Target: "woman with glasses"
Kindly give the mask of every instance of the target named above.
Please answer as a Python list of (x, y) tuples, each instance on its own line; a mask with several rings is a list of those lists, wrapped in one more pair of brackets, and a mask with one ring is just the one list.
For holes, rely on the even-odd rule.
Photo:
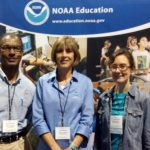
[(120, 49), (110, 58), (109, 65), (110, 70), (114, 83), (115, 81), (115, 86), (110, 90), (105, 92), (101, 95), (97, 111), (95, 138), (95, 150), (121, 150), (119, 149), (126, 150), (146, 150), (150, 149), (150, 96), (146, 93), (138, 88), (133, 84), (131, 84), (130, 80), (130, 76), (135, 67), (133, 58), (130, 52), (126, 49)]

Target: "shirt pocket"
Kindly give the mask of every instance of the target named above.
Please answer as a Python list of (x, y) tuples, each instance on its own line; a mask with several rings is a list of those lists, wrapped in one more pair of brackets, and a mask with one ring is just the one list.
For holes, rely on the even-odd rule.
[(70, 97), (69, 96), (69, 100), (71, 100), (73, 106), (77, 105), (80, 106), (82, 105), (83, 101), (83, 99), (80, 93), (77, 92), (75, 93), (76, 92), (72, 93)]
[(132, 109), (134, 110), (130, 109), (127, 109), (127, 121), (128, 127), (132, 130), (130, 131), (137, 132), (138, 130), (142, 125), (143, 111), (142, 110)]
[(31, 103), (31, 100), (30, 102), (22, 97), (23, 98), (14, 99), (15, 110), (16, 109), (19, 115), (20, 114), (24, 114), (22, 113), (27, 112), (28, 108)]
[(15, 104), (16, 112), (17, 115), (19, 119), (20, 117), (20, 120), (23, 120), (25, 117), (28, 110), (29, 105), (28, 102), (29, 101), (27, 101), (23, 98), (19, 98), (21, 99), (16, 100)]

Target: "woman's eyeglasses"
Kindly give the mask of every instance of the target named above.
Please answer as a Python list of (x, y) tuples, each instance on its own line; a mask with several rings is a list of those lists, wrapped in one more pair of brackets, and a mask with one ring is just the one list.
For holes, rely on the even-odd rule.
[(121, 71), (125, 71), (129, 68), (131, 67), (125, 64), (112, 64), (111, 66), (110, 64), (110, 69), (113, 73), (114, 72), (118, 69)]

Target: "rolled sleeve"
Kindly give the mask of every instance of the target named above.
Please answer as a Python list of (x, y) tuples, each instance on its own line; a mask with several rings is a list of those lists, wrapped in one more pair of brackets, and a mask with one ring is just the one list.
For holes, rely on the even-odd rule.
[(77, 131), (76, 133), (80, 134), (88, 138), (89, 138), (89, 137), (92, 132), (93, 119), (94, 109), (93, 91), (93, 88), (92, 83), (89, 79), (87, 83), (84, 99), (84, 102), (82, 108), (81, 118), (78, 125)]
[(44, 118), (44, 114), (42, 104), (42, 87), (40, 81), (39, 81), (37, 85), (35, 94), (33, 98), (32, 110), (33, 118), (32, 116), (32, 121), (35, 131), (39, 136), (45, 133), (50, 132), (50, 131)]

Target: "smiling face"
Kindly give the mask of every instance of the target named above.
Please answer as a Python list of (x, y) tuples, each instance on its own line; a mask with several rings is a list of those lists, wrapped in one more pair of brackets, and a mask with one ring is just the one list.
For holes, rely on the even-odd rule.
[(2, 66), (9, 66), (7, 67), (13, 66), (11, 67), (15, 66), (18, 67), (22, 57), (23, 52), (22, 49), (22, 44), (20, 40), (17, 36), (13, 35), (14, 36), (8, 35), (7, 35), (3, 37), (2, 38), (0, 42), (0, 48), (1, 62)]
[(52, 61), (56, 63), (58, 69), (64, 69), (62, 70), (67, 69), (72, 70), (73, 67), (77, 65), (80, 61), (80, 59), (79, 46), (75, 39), (71, 37), (67, 36), (63, 36), (65, 37), (61, 37), (56, 40), (53, 46), (51, 54)]
[(128, 82), (130, 78), (131, 71), (130, 64), (128, 58), (124, 55), (119, 55), (115, 57), (114, 62), (110, 65), (110, 69), (111, 71), (112, 77), (115, 83), (116, 82), (118, 84), (124, 84)]
[(56, 53), (56, 63), (58, 68), (63, 69), (72, 69), (73, 66), (75, 61), (75, 56), (74, 52), (71, 47), (63, 44), (64, 45), (60, 45), (57, 50)]

